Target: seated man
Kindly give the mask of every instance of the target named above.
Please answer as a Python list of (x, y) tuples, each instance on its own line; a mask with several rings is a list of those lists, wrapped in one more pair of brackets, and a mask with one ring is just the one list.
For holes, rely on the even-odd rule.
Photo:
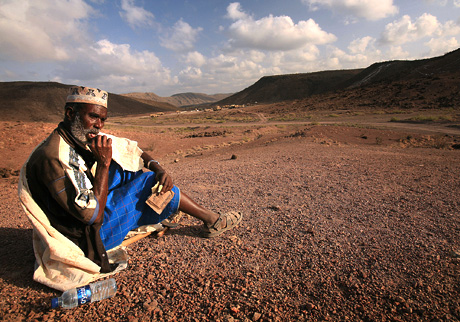
[[(177, 212), (182, 211), (204, 222), (203, 237), (214, 237), (234, 227), (241, 221), (242, 215), (236, 211), (220, 215), (197, 204), (175, 186), (169, 174), (150, 156), (139, 149), (136, 142), (112, 136), (100, 134), (107, 116), (108, 92), (86, 87), (72, 87), (66, 101), (64, 119), (45, 141), (35, 149), (22, 169), (19, 193), (24, 207), (28, 215), (38, 212), (45, 214), (52, 228), (48, 228), (42, 217), (34, 215), (31, 220), (34, 225), (34, 248), (42, 248), (41, 255), (51, 252), (51, 260), (62, 255), (52, 255), (56, 247), (45, 240), (51, 235), (62, 241), (61, 234), (78, 246), (83, 252), (85, 257), (100, 266), (100, 272), (105, 273), (111, 271), (106, 251), (120, 245), (129, 231), (142, 225), (159, 223)], [(157, 213), (145, 203), (156, 185), (160, 194), (173, 192), (173, 198), (161, 213)], [(41, 267), (47, 276), (52, 276), (49, 269)], [(45, 266), (42, 260), (37, 259), (39, 266)], [(142, 166), (152, 171), (142, 172)], [(23, 196), (25, 191), (30, 200)], [(45, 230), (40, 229), (43, 225)]]

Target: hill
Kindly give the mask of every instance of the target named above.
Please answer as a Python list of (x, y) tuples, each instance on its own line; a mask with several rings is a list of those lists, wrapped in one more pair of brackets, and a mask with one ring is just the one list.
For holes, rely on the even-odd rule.
[(232, 94), (219, 94), (209, 95), (202, 93), (185, 93), (175, 94), (169, 97), (161, 97), (153, 93), (149, 92), (143, 93), (136, 92), (132, 93), (122, 94), (124, 96), (129, 97), (148, 104), (156, 102), (164, 102), (173, 105), (177, 107), (183, 107), (200, 105), (213, 103), (217, 101), (221, 100), (231, 95)]
[[(233, 95), (225, 94), (208, 95), (199, 93), (187, 93), (177, 94), (170, 97), (161, 97), (153, 93), (133, 93), (121, 95), (109, 93), (109, 116), (145, 114), (166, 111), (175, 111), (178, 107), (195, 106), (203, 104), (224, 105), (237, 105), (261, 103), (275, 104), (263, 111), (269, 113), (281, 113), (301, 111), (312, 109), (332, 110), (337, 109), (360, 109), (459, 108), (460, 104), (459, 88), (460, 80), (460, 49), (442, 56), (427, 59), (408, 61), (392, 61), (376, 63), (364, 69), (327, 71), (303, 74), (280, 75), (263, 77), (253, 85)], [(52, 82), (0, 82), (0, 108), (3, 120), (47, 121), (54, 122), (62, 118), (65, 99), (69, 85)]]
[(221, 105), (267, 103), (271, 103), (289, 100), (299, 99), (340, 89), (342, 83), (359, 73), (362, 70), (356, 70), (325, 71), (312, 73), (300, 74), (293, 74), (269, 76), (265, 76), (251, 86), (216, 103), (216, 105)]
[[(0, 110), (2, 114), (2, 120), (44, 121), (49, 122), (56, 122), (62, 119), (68, 88), (72, 85), (67, 85), (54, 82), (27, 82), (0, 82)], [(159, 102), (151, 104), (147, 104), (125, 96), (109, 93), (109, 117), (114, 116), (136, 114), (144, 114), (162, 111), (173, 111), (177, 109), (173, 106), (163, 102)]]
[(388, 61), (374, 64), (365, 69), (321, 72), (302, 74), (267, 76), (262, 78), (254, 84), (244, 90), (214, 104), (221, 105), (265, 103), (273, 103), (287, 101), (301, 100), (300, 105), (314, 105), (317, 101), (325, 101), (325, 107), (343, 108), (361, 106), (395, 107), (408, 108), (422, 105), (430, 108), (459, 106), (458, 89), (460, 78), (460, 49), (442, 56), (428, 59), (409, 61)]

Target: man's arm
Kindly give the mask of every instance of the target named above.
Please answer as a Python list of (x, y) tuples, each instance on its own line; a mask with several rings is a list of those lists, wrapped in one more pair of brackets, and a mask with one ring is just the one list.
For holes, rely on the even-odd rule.
[(108, 191), (108, 187), (109, 169), (112, 158), (112, 139), (105, 137), (107, 136), (97, 135), (91, 142), (89, 146), (97, 162), (96, 172), (95, 177), (93, 188), (94, 194), (98, 201), (99, 205), (99, 211), (97, 216), (94, 223), (101, 223), (103, 219), (105, 206), (106, 206)]
[(155, 173), (157, 182), (158, 182), (160, 186), (164, 186), (161, 190), (161, 194), (162, 193), (169, 191), (173, 188), (173, 181), (171, 177), (161, 166), (158, 162), (149, 162), (149, 161), (155, 160), (145, 152), (141, 155), (141, 157), (144, 162), (144, 166)]

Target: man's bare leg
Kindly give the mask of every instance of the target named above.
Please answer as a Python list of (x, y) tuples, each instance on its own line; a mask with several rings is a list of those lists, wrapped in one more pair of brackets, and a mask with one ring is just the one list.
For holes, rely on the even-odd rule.
[[(219, 214), (211, 211), (199, 205), (189, 197), (185, 193), (181, 191), (181, 195), (180, 199), (179, 210), (201, 220), (205, 223), (211, 225), (215, 223), (219, 219)], [(225, 221), (223, 224), (225, 225)]]
[(199, 205), (195, 202), (192, 199), (182, 192), (179, 205), (179, 210), (192, 216), (203, 221), (205, 226), (202, 232), (202, 237), (209, 238), (216, 237), (229, 230), (235, 227), (242, 219), (242, 213), (238, 211), (231, 211), (227, 213), (223, 214), (218, 214), (203, 207)]

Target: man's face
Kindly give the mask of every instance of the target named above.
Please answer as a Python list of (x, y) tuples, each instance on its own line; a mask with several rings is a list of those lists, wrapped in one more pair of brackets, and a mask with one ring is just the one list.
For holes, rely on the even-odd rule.
[(74, 136), (79, 140), (84, 143), (88, 143), (98, 135), (99, 131), (103, 128), (105, 121), (107, 117), (107, 109), (101, 106), (93, 104), (85, 104), (77, 111), (73, 111), (71, 118), (71, 131)]

